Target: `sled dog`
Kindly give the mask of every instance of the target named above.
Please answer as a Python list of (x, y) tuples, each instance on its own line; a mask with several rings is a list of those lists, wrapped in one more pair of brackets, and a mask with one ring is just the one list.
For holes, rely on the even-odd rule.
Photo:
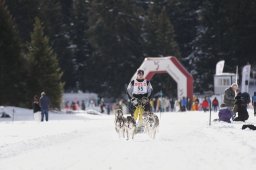
[(123, 113), (121, 109), (117, 109), (116, 111), (115, 109), (115, 123), (117, 119), (118, 118), (119, 118), (123, 117)]
[(143, 126), (147, 126), (146, 125), (148, 121), (149, 115), (151, 113), (147, 112), (144, 112), (142, 116), (143, 122)]
[(115, 121), (115, 129), (119, 136), (120, 137), (125, 137), (125, 119), (122, 115), (122, 117), (117, 117)]
[(136, 126), (136, 122), (135, 121), (131, 116), (127, 116), (125, 123), (125, 132), (126, 138), (127, 140), (132, 139), (134, 139), (135, 130)]
[(155, 138), (156, 133), (159, 126), (159, 120), (158, 116), (151, 112), (148, 115), (146, 122), (145, 129), (149, 136), (153, 139)]

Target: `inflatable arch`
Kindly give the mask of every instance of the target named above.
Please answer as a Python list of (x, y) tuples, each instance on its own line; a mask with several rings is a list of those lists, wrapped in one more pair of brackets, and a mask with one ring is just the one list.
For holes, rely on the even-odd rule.
[[(143, 64), (138, 68), (144, 70), (144, 75), (147, 80), (151, 80), (155, 74), (158, 74), (167, 73), (176, 81), (178, 90), (177, 91), (177, 96), (180, 100), (183, 96), (188, 97), (192, 99), (193, 95), (193, 78), (192, 76), (183, 66), (177, 59), (176, 57), (171, 56), (167, 57), (151, 57), (145, 58)], [(136, 72), (132, 78), (133, 79), (137, 78), (136, 77)]]

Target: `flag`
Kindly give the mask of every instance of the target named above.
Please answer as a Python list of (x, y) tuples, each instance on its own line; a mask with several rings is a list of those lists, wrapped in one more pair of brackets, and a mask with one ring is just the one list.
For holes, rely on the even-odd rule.
[(225, 61), (223, 60), (219, 61), (216, 65), (216, 75), (219, 75), (223, 73), (223, 70)]
[(245, 65), (242, 70), (242, 77), (241, 88), (241, 92), (248, 92), (249, 85), (250, 75), (251, 65), (249, 64), (247, 65)]

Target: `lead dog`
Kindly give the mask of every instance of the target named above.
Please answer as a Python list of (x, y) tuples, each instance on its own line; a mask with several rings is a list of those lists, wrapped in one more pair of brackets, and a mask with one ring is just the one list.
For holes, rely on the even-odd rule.
[(149, 113), (148, 114), (147, 119), (144, 121), (146, 121), (145, 124), (145, 130), (152, 139), (154, 139), (159, 126), (159, 120), (158, 116), (151, 112)]
[(125, 124), (126, 120), (123, 116), (123, 114), (122, 110), (118, 109), (120, 110), (116, 110), (115, 117), (115, 129), (119, 136), (119, 137), (123, 136), (121, 137), (125, 137)]
[(119, 137), (123, 136), (121, 137), (125, 137), (125, 119), (122, 117), (118, 117), (115, 122), (115, 129), (119, 136)]
[(128, 140), (131, 139), (129, 138), (134, 139), (135, 130), (136, 126), (136, 122), (135, 121), (131, 116), (127, 116), (125, 123), (125, 131), (126, 139)]
[(123, 117), (123, 113), (121, 109), (117, 109), (116, 111), (115, 109), (115, 120), (116, 122), (117, 118), (119, 118)]

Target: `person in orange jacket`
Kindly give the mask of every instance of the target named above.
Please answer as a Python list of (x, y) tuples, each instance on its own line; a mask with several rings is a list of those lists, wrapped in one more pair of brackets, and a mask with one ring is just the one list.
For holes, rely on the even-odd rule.
[(209, 107), (209, 104), (206, 98), (207, 97), (205, 97), (202, 103), (202, 108), (204, 112), (208, 111)]

